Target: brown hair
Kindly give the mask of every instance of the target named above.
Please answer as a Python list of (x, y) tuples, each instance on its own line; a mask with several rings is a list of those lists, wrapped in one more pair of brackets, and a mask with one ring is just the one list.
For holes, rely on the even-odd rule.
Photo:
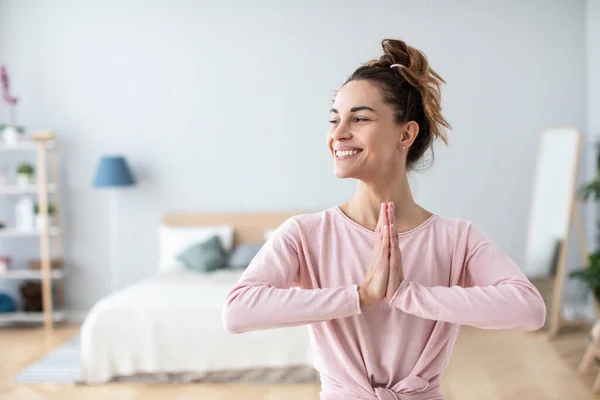
[[(440, 138), (445, 144), (449, 144), (443, 128), (451, 128), (450, 124), (443, 117), (441, 111), (440, 84), (446, 82), (430, 67), (427, 57), (419, 50), (408, 45), (402, 40), (384, 39), (382, 43), (383, 53), (378, 59), (366, 62), (349, 77), (344, 84), (354, 80), (367, 80), (375, 83), (382, 90), (385, 101), (394, 107), (396, 120), (399, 124), (414, 120), (419, 126), (419, 132), (407, 154), (407, 169), (414, 169), (417, 163), (428, 149), (432, 148), (434, 139)], [(392, 64), (400, 64), (404, 67), (390, 68)]]

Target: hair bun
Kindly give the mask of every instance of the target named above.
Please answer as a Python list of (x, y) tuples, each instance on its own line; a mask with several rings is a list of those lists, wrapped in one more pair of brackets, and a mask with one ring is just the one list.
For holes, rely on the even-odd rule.
[(424, 75), (429, 72), (429, 63), (424, 53), (408, 45), (404, 41), (395, 39), (384, 39), (381, 44), (384, 54), (379, 59), (380, 64), (401, 64), (403, 65), (416, 74)]
[(433, 134), (447, 143), (447, 139), (442, 128), (450, 128), (450, 126), (441, 114), (441, 109), (440, 86), (445, 82), (430, 65), (426, 55), (421, 51), (411, 46), (407, 45), (404, 41), (396, 39), (383, 39), (381, 45), (384, 53), (377, 62), (381, 65), (388, 66), (395, 64), (401, 64), (405, 66), (408, 73), (401, 73), (407, 82), (417, 89), (421, 95), (425, 113), (430, 123), (430, 128)]

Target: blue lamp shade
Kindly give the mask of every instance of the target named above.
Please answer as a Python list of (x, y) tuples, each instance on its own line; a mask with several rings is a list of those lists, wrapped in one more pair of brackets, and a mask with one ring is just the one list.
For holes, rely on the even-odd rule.
[(135, 183), (134, 179), (126, 160), (123, 156), (105, 156), (100, 159), (96, 173), (94, 183), (94, 187), (98, 188), (107, 187), (130, 186), (134, 185)]

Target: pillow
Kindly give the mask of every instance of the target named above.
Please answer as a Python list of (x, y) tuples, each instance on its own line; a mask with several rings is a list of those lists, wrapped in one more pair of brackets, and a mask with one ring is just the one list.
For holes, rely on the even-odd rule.
[(185, 266), (181, 261), (177, 259), (177, 255), (186, 248), (195, 243), (207, 240), (213, 236), (218, 236), (221, 241), (221, 245), (226, 252), (231, 251), (233, 244), (234, 228), (230, 225), (202, 226), (192, 226), (188, 227), (161, 225), (159, 233), (159, 271), (166, 271), (171, 269), (184, 268)]
[(266, 230), (264, 234), (264, 240), (267, 241), (268, 241), (275, 231), (275, 229), (268, 229), (270, 230)]
[(195, 243), (186, 248), (177, 255), (177, 260), (181, 261), (188, 269), (197, 272), (205, 273), (220, 269), (225, 267), (227, 262), (227, 254), (223, 248), (219, 236), (215, 235), (207, 240)]
[(247, 267), (262, 247), (264, 243), (257, 243), (255, 244), (246, 244), (238, 246), (231, 252), (228, 258), (227, 267), (234, 269), (243, 269)]

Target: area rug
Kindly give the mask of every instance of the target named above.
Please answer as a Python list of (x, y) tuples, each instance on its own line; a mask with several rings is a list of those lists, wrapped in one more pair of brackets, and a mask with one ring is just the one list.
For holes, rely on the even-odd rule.
[[(280, 369), (255, 369), (247, 371), (232, 371), (212, 372), (201, 374), (188, 373), (176, 374), (142, 374), (124, 377), (116, 377), (111, 381), (120, 382), (171, 383), (214, 382), (212, 383), (227, 382), (252, 383), (319, 383), (319, 376), (313, 368), (301, 367), (291, 367)], [(38, 361), (30, 365), (13, 377), (13, 381), (23, 383), (56, 383), (87, 384), (81, 380), (80, 355), (80, 338), (78, 335), (49, 353)]]
[(77, 334), (75, 337), (59, 347), (53, 350), (41, 359), (29, 366), (13, 377), (14, 382), (31, 383), (43, 382), (64, 383), (75, 383), (79, 382), (81, 377), (80, 360), (80, 338)]

